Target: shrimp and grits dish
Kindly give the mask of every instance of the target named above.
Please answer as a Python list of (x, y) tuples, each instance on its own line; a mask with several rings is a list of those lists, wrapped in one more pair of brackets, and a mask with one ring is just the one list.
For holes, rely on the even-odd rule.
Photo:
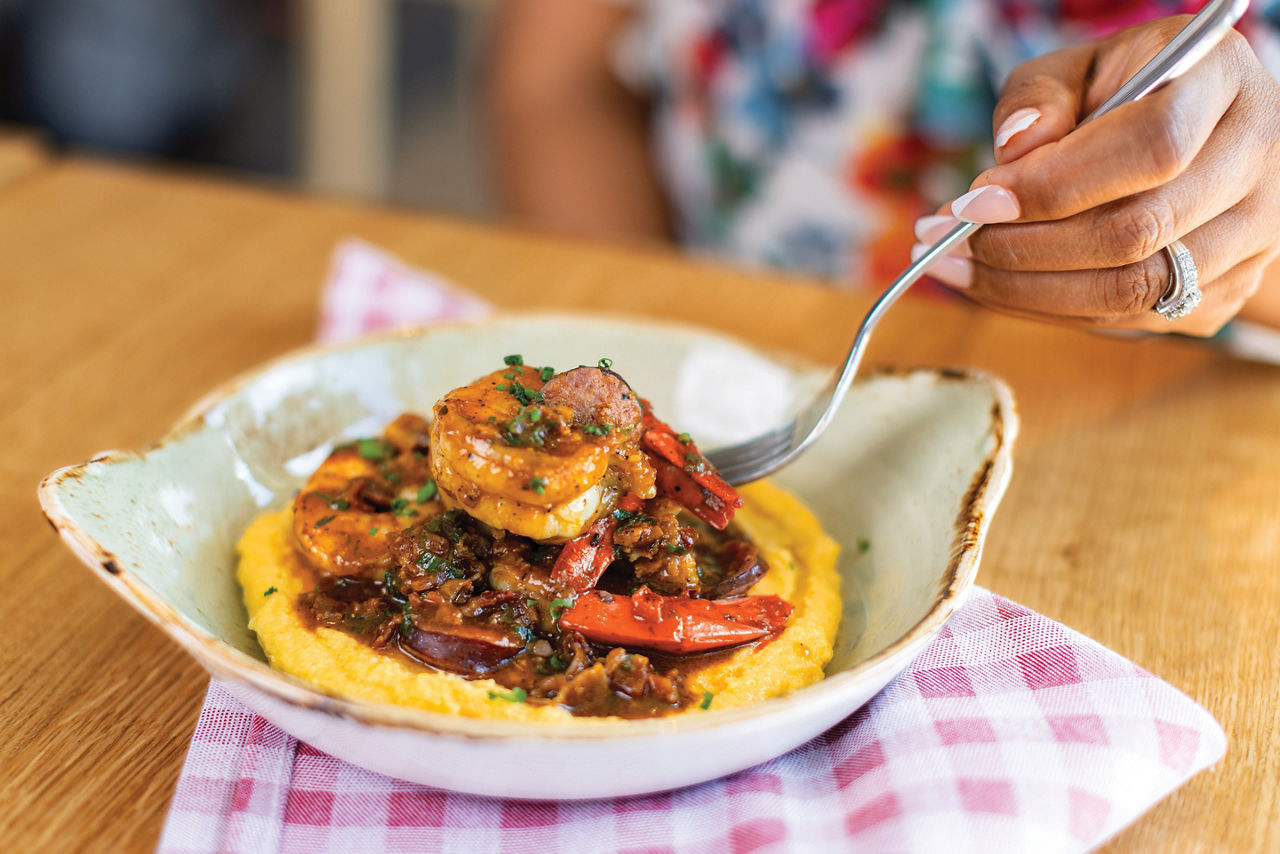
[(841, 609), (835, 545), (804, 505), (766, 481), (736, 490), (716, 474), (690, 437), (665, 424), (607, 361), (558, 372), (511, 355), (503, 368), (444, 395), (426, 418), (409, 412), (394, 419), (381, 435), (336, 446), (286, 508), (260, 516), (241, 538), (238, 574), (252, 628), (273, 666), (337, 695), (480, 718), (554, 722), (576, 716), (617, 720), (719, 710), (779, 695), (819, 680), (832, 651)]

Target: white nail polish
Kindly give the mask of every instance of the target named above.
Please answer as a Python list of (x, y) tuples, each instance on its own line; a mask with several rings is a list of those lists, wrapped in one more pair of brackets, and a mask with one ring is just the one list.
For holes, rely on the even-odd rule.
[(1033, 108), (1023, 108), (1010, 115), (1000, 127), (995, 137), (995, 148), (1002, 148), (1016, 135), (1030, 128), (1041, 116), (1040, 112)]

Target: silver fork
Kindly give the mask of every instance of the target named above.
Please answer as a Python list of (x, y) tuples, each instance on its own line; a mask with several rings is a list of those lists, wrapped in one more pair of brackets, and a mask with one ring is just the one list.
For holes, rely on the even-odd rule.
[[(954, 228), (925, 252), (892, 283), (869, 310), (858, 329), (842, 367), (825, 386), (790, 422), (744, 442), (709, 452), (705, 456), (725, 480), (737, 485), (761, 478), (788, 464), (813, 444), (831, 422), (857, 371), (873, 329), (887, 311), (911, 285), (917, 281), (934, 261), (978, 230), (981, 224), (965, 222)], [(1122, 104), (1138, 100), (1165, 82), (1185, 72), (1211, 50), (1243, 14), (1249, 0), (1211, 0), (1173, 37), (1169, 43), (1080, 124), (1092, 121)]]

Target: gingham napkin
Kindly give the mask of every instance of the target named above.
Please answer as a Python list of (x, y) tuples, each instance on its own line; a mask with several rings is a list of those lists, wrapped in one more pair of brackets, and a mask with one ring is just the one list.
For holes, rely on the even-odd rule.
[[(905, 673), (840, 725), (790, 754), (723, 779), (669, 793), (633, 798), (567, 803), (500, 800), (457, 794), (393, 780), (344, 763), (288, 736), (240, 704), (216, 681), (210, 686), (160, 843), (161, 852), (328, 852), (367, 851), (524, 852), (758, 852), (839, 850), (984, 852), (1079, 851), (1098, 845), (1225, 752), (1225, 733), (1207, 712), (1179, 691), (1090, 639), (979, 587)], [(486, 305), (436, 277), (415, 271), (362, 242), (347, 242), (338, 249), (325, 293), (321, 335), (327, 339), (390, 326), (481, 314)]]

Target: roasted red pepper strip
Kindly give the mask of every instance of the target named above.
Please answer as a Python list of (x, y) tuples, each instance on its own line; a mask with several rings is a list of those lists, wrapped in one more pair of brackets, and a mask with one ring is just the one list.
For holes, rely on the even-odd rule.
[(724, 529), (732, 519), (736, 510), (735, 506), (726, 504), (691, 478), (684, 470), (662, 460), (650, 457), (656, 472), (656, 482), (658, 494), (674, 499), (696, 516), (719, 530)]
[[(598, 520), (585, 532), (565, 544), (553, 567), (551, 577), (553, 582), (569, 587), (579, 594), (592, 589), (613, 560), (613, 532), (618, 527), (619, 521), (612, 512)], [(642, 506), (639, 497), (629, 493), (619, 501), (618, 508), (631, 512), (639, 512)]]
[[(672, 488), (662, 493), (677, 499), (693, 513), (714, 526), (723, 529), (743, 502), (736, 490), (716, 473), (692, 441), (682, 442), (671, 427), (653, 415), (647, 401), (641, 400), (643, 412), (641, 444), (648, 451), (659, 472), (659, 485)], [(663, 475), (663, 462), (686, 476), (678, 479), (670, 474)], [(690, 489), (690, 482), (699, 488)]]
[(560, 628), (578, 632), (594, 642), (679, 654), (690, 654), (738, 645), (776, 635), (785, 627), (794, 606), (776, 596), (751, 596), (729, 600), (711, 600), (659, 595), (643, 585), (633, 596), (624, 596), (593, 590), (579, 596), (572, 608), (564, 611), (560, 619)]

